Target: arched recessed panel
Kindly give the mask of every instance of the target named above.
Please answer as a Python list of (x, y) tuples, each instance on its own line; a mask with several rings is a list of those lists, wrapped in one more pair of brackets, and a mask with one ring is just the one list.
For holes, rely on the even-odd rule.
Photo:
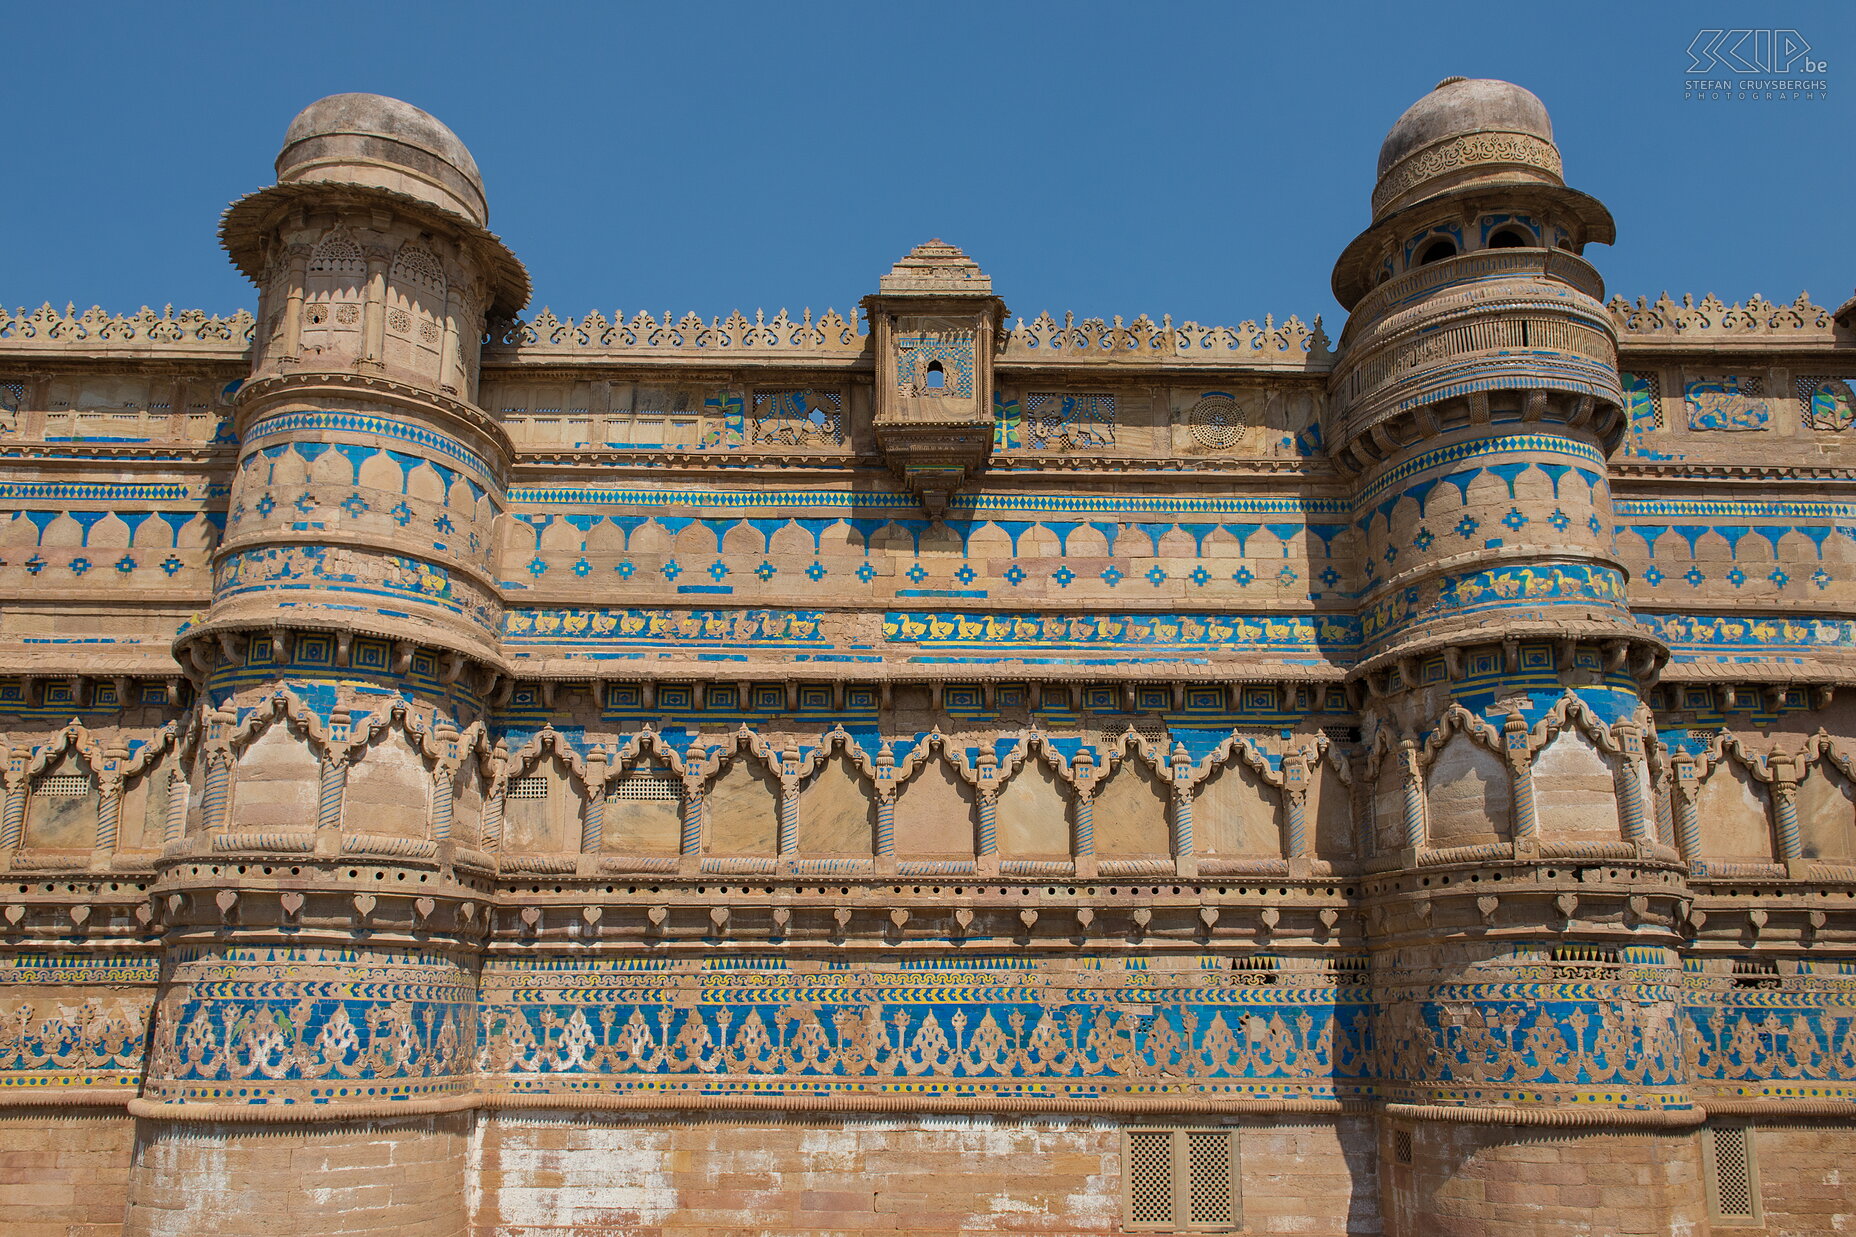
[(867, 855), (873, 853), (877, 816), (874, 789), (846, 756), (838, 755), (824, 762), (809, 780), (800, 795), (798, 815), (798, 851), (803, 855)]
[(1071, 853), (1070, 796), (1051, 768), (1036, 758), (1027, 758), (1024, 764), (1008, 781), (999, 795), (996, 806), (998, 852), (1009, 857), (1068, 857)]
[(975, 853), (974, 804), (971, 789), (942, 759), (933, 758), (905, 785), (895, 806), (895, 851), (901, 855), (970, 855)]
[(1440, 848), (1497, 842), (1511, 837), (1512, 809), (1512, 784), (1509, 769), (1503, 757), (1459, 732), (1448, 740), (1427, 772), (1426, 789), (1429, 845)]
[(622, 854), (671, 855), (679, 853), (684, 805), (683, 780), (668, 767), (644, 759), (609, 782), (604, 821), (604, 849)]
[(281, 719), (271, 724), (238, 755), (229, 821), (232, 827), (243, 830), (310, 829), (316, 824), (320, 793), (320, 760), (307, 739)]
[(66, 751), (31, 779), (23, 844), (28, 847), (47, 848), (90, 848), (95, 844), (99, 810), (99, 794), (97, 782), (89, 767), (76, 752)]
[(393, 727), (377, 736), (350, 770), (344, 801), (344, 827), (351, 831), (409, 837), (424, 837), (428, 831), (430, 780), (426, 760), (403, 730)]
[(1585, 734), (1570, 727), (1560, 732), (1534, 756), (1532, 771), (1537, 820), (1542, 838), (1582, 841), (1618, 841), (1622, 836), (1613, 765)]
[(1701, 785), (1697, 801), (1701, 851), (1707, 859), (1744, 862), (1771, 862), (1776, 854), (1767, 786), (1757, 781), (1739, 762), (1727, 757), (1715, 765)]
[(1305, 820), (1312, 834), (1315, 854), (1325, 858), (1345, 858), (1353, 856), (1356, 848), (1353, 813), (1353, 788), (1342, 781), (1341, 773), (1324, 758), (1311, 766)]
[(184, 783), (176, 783), (175, 776), (178, 760), (175, 752), (170, 749), (151, 760), (147, 766), (125, 782), (119, 819), (118, 848), (123, 850), (156, 849), (164, 844), (170, 803), (185, 796)]
[(1268, 785), (1236, 755), (1231, 761), (1213, 772), (1194, 797), (1193, 820), (1195, 851), (1203, 855), (1225, 857), (1279, 857), (1283, 854), (1279, 791)]
[(568, 765), (554, 753), (546, 753), (524, 773), (511, 779), (505, 790), (503, 825), (503, 849), (524, 853), (574, 853), (580, 850), (580, 829), (585, 798)]
[(1376, 855), (1394, 854), (1407, 845), (1407, 834), (1405, 818), (1405, 791), (1406, 773), (1401, 758), (1388, 754), (1381, 758), (1371, 790), (1374, 847)]
[(708, 796), (709, 812), (709, 838), (706, 850), (710, 853), (734, 856), (771, 856), (777, 853), (779, 786), (751, 757), (737, 756), (711, 785)]
[(1098, 788), (1093, 815), (1095, 851), (1102, 856), (1168, 857), (1173, 853), (1169, 815), (1170, 788), (1139, 758), (1131, 755), (1122, 761), (1118, 769)]
[(1797, 805), (1802, 855), (1807, 858), (1846, 860), (1856, 858), (1856, 790), (1842, 772), (1826, 759), (1810, 765), (1797, 790)]

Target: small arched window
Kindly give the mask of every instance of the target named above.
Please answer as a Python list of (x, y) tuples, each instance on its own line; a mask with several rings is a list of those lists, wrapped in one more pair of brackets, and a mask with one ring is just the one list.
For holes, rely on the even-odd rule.
[(1423, 266), (1451, 258), (1457, 255), (1456, 245), (1448, 239), (1442, 239), (1432, 243), (1423, 250), (1419, 260), (1419, 265)]
[(927, 390), (944, 390), (946, 381), (946, 376), (943, 362), (937, 359), (930, 362), (926, 370), (924, 386)]
[(1493, 248), (1515, 248), (1528, 246), (1529, 240), (1519, 230), (1512, 228), (1503, 228), (1494, 232), (1489, 238), (1488, 247)]

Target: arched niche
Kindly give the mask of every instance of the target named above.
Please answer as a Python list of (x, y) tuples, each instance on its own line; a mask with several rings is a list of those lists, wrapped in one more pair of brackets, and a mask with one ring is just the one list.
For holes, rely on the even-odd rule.
[(1284, 852), (1280, 816), (1280, 791), (1268, 784), (1235, 752), (1228, 760), (1214, 771), (1198, 788), (1193, 807), (1194, 848), (1197, 854), (1220, 857), (1280, 857)]
[(875, 789), (847, 756), (840, 752), (821, 763), (801, 790), (798, 807), (798, 850), (803, 856), (868, 855), (873, 853), (877, 817)]
[(228, 822), (233, 828), (254, 830), (309, 829), (316, 825), (320, 795), (320, 761), (307, 736), (288, 720), (280, 717), (272, 721), (238, 754)]
[(1311, 762), (1307, 799), (1304, 808), (1306, 825), (1312, 832), (1314, 851), (1318, 856), (1337, 859), (1353, 857), (1357, 845), (1354, 824), (1353, 789), (1329, 758), (1323, 757)]
[(1001, 855), (1017, 858), (1058, 858), (1072, 855), (1071, 794), (1047, 763), (1033, 755), (1027, 755), (1022, 766), (1011, 776), (997, 796), (995, 817), (997, 847)]
[(967, 855), (975, 854), (974, 799), (971, 787), (938, 755), (931, 755), (903, 787), (895, 805), (894, 844), (897, 854), (917, 856)]
[(1806, 858), (1847, 861), (1856, 858), (1856, 787), (1830, 759), (1821, 759), (1808, 766), (1798, 785), (1796, 800), (1802, 856)]
[(1117, 857), (1171, 857), (1173, 849), (1169, 814), (1170, 786), (1136, 753), (1127, 754), (1107, 780), (1099, 785), (1092, 814), (1096, 854)]
[(1734, 862), (1772, 862), (1776, 854), (1768, 786), (1758, 780), (1740, 761), (1726, 754), (1712, 766), (1699, 787), (1696, 805), (1702, 858)]
[(339, 347), (342, 352), (357, 352), (361, 325), (361, 305), (366, 277), (366, 260), (359, 243), (339, 226), (326, 233), (312, 249), (306, 272), (301, 342), (305, 350), (313, 353)]
[(1449, 738), (1432, 763), (1425, 778), (1428, 843), (1437, 848), (1494, 843), (1512, 837), (1512, 779), (1504, 757), (1460, 731)]
[(679, 854), (684, 801), (683, 781), (669, 766), (643, 756), (609, 781), (604, 821), (604, 848), (615, 853), (635, 855), (672, 855)]
[(77, 751), (67, 748), (30, 779), (23, 845), (33, 848), (58, 849), (89, 849), (95, 844), (98, 825), (100, 800), (97, 780), (89, 765)]
[(734, 856), (774, 856), (778, 847), (779, 783), (750, 755), (741, 752), (730, 759), (722, 772), (712, 781), (708, 794), (708, 837), (704, 848), (707, 853)]
[(581, 784), (560, 754), (545, 750), (520, 775), (511, 777), (505, 787), (501, 845), (505, 851), (524, 853), (578, 853), (585, 800)]
[(1616, 794), (1616, 771), (1613, 758), (1603, 753), (1585, 733), (1570, 724), (1535, 754), (1531, 767), (1538, 826), (1542, 838), (1578, 841), (1617, 841), (1623, 836)]
[(1402, 757), (1387, 751), (1380, 756), (1370, 788), (1374, 847), (1376, 855), (1395, 854), (1406, 846), (1405, 797), (1406, 772)]
[(165, 842), (170, 809), (185, 810), (187, 787), (181, 774), (178, 753), (170, 746), (149, 759), (143, 768), (124, 781), (119, 819), (118, 848), (124, 850), (158, 850)]
[(427, 759), (400, 725), (390, 725), (375, 734), (348, 774), (343, 814), (345, 828), (351, 831), (409, 837), (426, 837), (430, 815), (431, 774)]
[(462, 755), (457, 767), (450, 772), (447, 789), (452, 796), (452, 819), (450, 839), (462, 847), (477, 848), (483, 846), (483, 813), (488, 790), (482, 759), (475, 750), (467, 750)]

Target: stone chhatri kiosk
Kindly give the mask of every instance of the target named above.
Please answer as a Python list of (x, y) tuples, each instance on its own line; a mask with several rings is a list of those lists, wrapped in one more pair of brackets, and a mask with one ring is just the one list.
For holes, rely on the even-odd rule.
[(1413, 105), (1384, 141), (1369, 223), (1334, 269), (1347, 325), (1015, 319), (976, 261), (937, 239), (908, 253), (853, 315), (528, 317), (529, 275), (495, 234), (472, 156), (437, 119), (376, 95), (325, 98), (290, 125), (274, 184), (232, 205), (220, 235), (259, 293), (256, 315), (0, 313), (0, 757), (0, 1227), (13, 1234), (643, 1234), (1272, 1232), (1330, 1234), (1834, 1233), (1856, 1223), (1856, 632), (1856, 306), (1607, 299), (1587, 247), (1614, 239), (1606, 208), (1566, 184), (1545, 108), (1519, 86), (1452, 78)]

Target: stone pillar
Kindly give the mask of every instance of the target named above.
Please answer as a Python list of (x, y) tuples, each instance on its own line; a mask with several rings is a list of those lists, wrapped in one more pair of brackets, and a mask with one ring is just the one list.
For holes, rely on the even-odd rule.
[(583, 854), (596, 854), (602, 851), (606, 808), (606, 781), (607, 755), (603, 749), (595, 747), (587, 755), (586, 793), (587, 797), (582, 823), (580, 849)]
[(1677, 848), (1683, 859), (1690, 863), (1698, 862), (1701, 856), (1700, 833), (1697, 799), (1699, 789), (1696, 766), (1693, 755), (1685, 750), (1678, 750), (1673, 758), (1675, 775), (1670, 789)]
[(11, 769), (6, 772), (4, 814), (0, 818), (0, 852), (9, 852), (18, 848), (22, 839), (27, 805), (28, 780), (23, 770)]

